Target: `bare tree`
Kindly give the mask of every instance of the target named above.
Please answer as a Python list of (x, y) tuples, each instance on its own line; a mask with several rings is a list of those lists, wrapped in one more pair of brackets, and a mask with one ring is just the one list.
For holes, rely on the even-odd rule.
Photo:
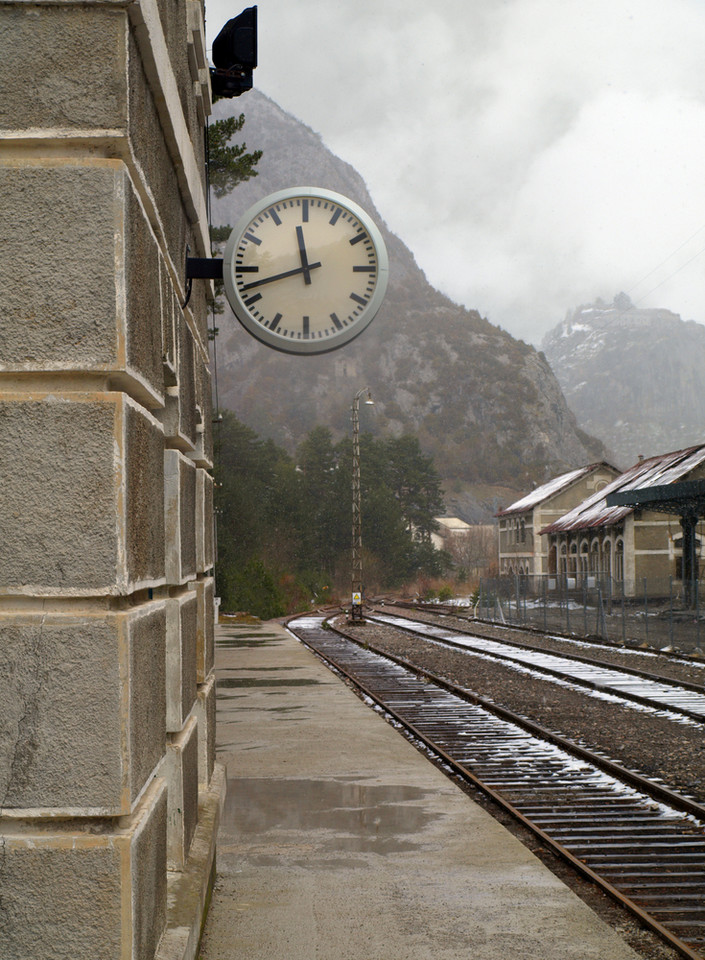
[(477, 524), (466, 530), (446, 537), (444, 543), (444, 548), (451, 556), (455, 567), (458, 572), (462, 571), (468, 576), (476, 576), (485, 573), (488, 567), (496, 560), (497, 550), (497, 534), (495, 525), (485, 525)]

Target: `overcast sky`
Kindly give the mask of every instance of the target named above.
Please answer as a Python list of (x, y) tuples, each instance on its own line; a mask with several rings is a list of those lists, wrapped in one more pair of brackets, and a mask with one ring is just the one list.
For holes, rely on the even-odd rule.
[[(358, 169), (387, 225), (405, 242), (434, 286), (517, 336), (535, 344), (575, 306), (626, 291), (639, 306), (661, 306), (705, 324), (705, 4), (700, 0), (286, 0), (258, 0), (259, 64), (253, 76), (256, 87), (320, 134), (328, 148)], [(222, 0), (206, 0), (208, 43), (243, 6)]]

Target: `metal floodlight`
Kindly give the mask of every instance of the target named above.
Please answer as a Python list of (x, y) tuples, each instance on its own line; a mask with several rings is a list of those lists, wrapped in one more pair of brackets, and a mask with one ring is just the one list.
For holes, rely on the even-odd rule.
[(252, 6), (227, 22), (214, 41), (212, 47), (212, 58), (214, 66), (210, 70), (213, 99), (237, 97), (252, 88), (252, 71), (257, 65), (257, 6)]

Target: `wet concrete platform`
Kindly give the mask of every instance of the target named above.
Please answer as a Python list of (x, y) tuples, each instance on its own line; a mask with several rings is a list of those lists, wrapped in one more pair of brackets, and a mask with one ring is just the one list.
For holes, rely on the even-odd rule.
[(220, 624), (216, 639), (218, 760), (227, 767), (227, 795), (217, 844), (217, 878), (201, 950), (201, 960), (483, 960), (636, 960), (636, 954), (516, 839), (465, 794), (279, 624)]

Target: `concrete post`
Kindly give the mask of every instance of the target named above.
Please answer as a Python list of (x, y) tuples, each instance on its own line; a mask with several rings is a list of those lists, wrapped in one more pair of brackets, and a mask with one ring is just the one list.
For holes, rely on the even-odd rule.
[(5, 960), (94, 957), (139, 960), (194, 958), (214, 860), (214, 838), (223, 797), (223, 773), (214, 761), (213, 588), (211, 416), (205, 285), (200, 283), (183, 311), (186, 247), (196, 256), (209, 255), (204, 178), (204, 124), (211, 107), (201, 0), (31, 3), (1, 0), (0, 194), (3, 198), (3, 229), (0, 238), (0, 880), (0, 954)]

